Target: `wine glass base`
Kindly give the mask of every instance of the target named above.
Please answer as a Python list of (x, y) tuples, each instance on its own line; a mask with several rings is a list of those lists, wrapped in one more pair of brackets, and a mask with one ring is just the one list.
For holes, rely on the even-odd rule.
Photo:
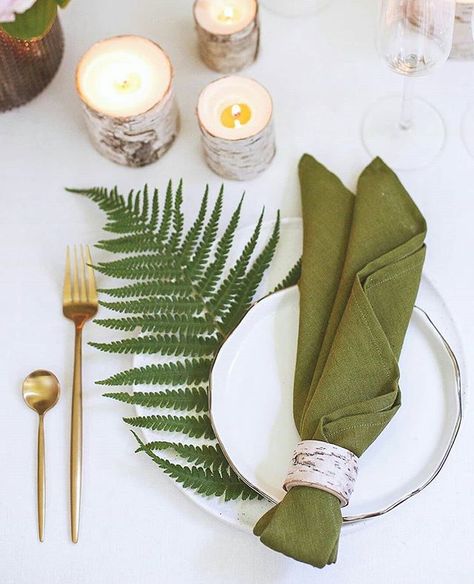
[(468, 151), (470, 155), (474, 157), (474, 106), (471, 106), (467, 111), (464, 116), (462, 123), (461, 131), (463, 140)]
[[(439, 113), (433, 106), (421, 99), (414, 99), (412, 106), (413, 110), (412, 125), (407, 129), (402, 128), (400, 124), (401, 106), (401, 97), (390, 97), (381, 100), (370, 109), (363, 120), (362, 133), (362, 138), (365, 148), (372, 157), (379, 156), (390, 166), (396, 170), (406, 170), (422, 168), (429, 165), (441, 151), (445, 143), (446, 133), (444, 123)], [(473, 133), (473, 147), (474, 145), (474, 131)]]
[(261, 0), (261, 4), (270, 11), (281, 16), (290, 17), (294, 17), (311, 15), (317, 13), (329, 4), (329, 0)]

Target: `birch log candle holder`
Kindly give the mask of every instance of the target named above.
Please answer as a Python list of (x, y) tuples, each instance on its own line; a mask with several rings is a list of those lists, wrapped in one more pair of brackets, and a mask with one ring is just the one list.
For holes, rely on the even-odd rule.
[(228, 76), (209, 84), (200, 95), (197, 110), (197, 115), (200, 128), (205, 159), (209, 167), (217, 174), (227, 179), (240, 180), (248, 180), (254, 178), (266, 169), (273, 159), (276, 151), (272, 116), (273, 108), (271, 96), (264, 87), (252, 79), (235, 76)]
[(474, 29), (473, 25), (474, 19), (474, 0), (457, 0), (456, 5), (456, 13), (454, 29), (452, 50), (450, 57), (453, 59), (468, 60), (474, 60)]
[(194, 15), (198, 37), (199, 52), (202, 60), (210, 69), (222, 73), (234, 73), (240, 71), (254, 62), (258, 56), (260, 39), (259, 9), (257, 0), (196, 0), (194, 4)]
[(138, 36), (120, 36), (97, 42), (84, 56), (77, 67), (76, 80), (77, 89), (82, 102), (86, 123), (92, 143), (99, 152), (107, 158), (119, 164), (136, 167), (147, 165), (159, 159), (172, 145), (179, 131), (179, 115), (173, 89), (173, 69), (167, 54), (154, 42)]

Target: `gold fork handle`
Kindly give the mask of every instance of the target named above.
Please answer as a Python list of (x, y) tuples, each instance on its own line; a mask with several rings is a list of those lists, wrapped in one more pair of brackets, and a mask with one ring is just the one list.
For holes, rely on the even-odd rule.
[(39, 540), (42, 542), (44, 538), (45, 506), (45, 455), (44, 432), (44, 415), (39, 415), (38, 434), (37, 459), (37, 500), (38, 522), (38, 530)]
[(78, 543), (80, 512), (82, 473), (82, 329), (76, 326), (75, 341), (74, 366), (72, 398), (71, 439), (70, 462), (70, 501), (71, 523), (71, 538), (74, 543)]

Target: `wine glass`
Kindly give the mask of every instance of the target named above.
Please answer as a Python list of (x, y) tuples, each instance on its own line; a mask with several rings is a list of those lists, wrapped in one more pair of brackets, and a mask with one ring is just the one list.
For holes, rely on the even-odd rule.
[(261, 4), (265, 6), (269, 10), (280, 15), (285, 16), (292, 17), (308, 15), (318, 12), (329, 3), (329, 0), (261, 0)]
[[(466, 112), (464, 116), (462, 121), (461, 132), (464, 142), (469, 153), (474, 157), (474, 105), (471, 105)], [(471, 28), (471, 36), (474, 41), (474, 9), (472, 13)]]
[(420, 168), (429, 164), (441, 150), (445, 141), (446, 132), (443, 120), (435, 108), (426, 101), (413, 97), (413, 77), (427, 75), (446, 62), (451, 50), (455, 15), (456, 0), (381, 0), (381, 7), (377, 33), (377, 43), (379, 54), (393, 71), (404, 76), (404, 87), (401, 102), (399, 97), (389, 97), (381, 100), (369, 110), (363, 122), (362, 136), (365, 147), (372, 156), (378, 155), (394, 168), (399, 170)]

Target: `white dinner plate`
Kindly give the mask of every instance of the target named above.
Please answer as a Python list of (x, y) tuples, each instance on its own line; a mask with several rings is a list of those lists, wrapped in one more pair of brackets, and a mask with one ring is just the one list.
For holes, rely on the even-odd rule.
[[(263, 299), (254, 306), (222, 347), (216, 359), (212, 373), (211, 414), (214, 428), (232, 466), (244, 480), (262, 492), (268, 499), (261, 501), (224, 501), (214, 497), (204, 497), (189, 489), (180, 489), (198, 505), (221, 520), (246, 530), (251, 530), (257, 519), (281, 497), (281, 484), (286, 472), (292, 451), (299, 439), (292, 418), (292, 381), (295, 358), (298, 309), (298, 292), (295, 288), (266, 297), (295, 264), (302, 252), (302, 221), (296, 218), (282, 220), (280, 242), (274, 259), (257, 293), (257, 298)], [(428, 330), (421, 315), (415, 315), (410, 326), (401, 361), (403, 406), (387, 429), (362, 458), (360, 474), (349, 510), (353, 513), (371, 511), (389, 502), (436, 466), (436, 461), (450, 439), (459, 411), (452, 371), (452, 362), (436, 335)], [(461, 346), (451, 318), (442, 300), (427, 279), (423, 278), (419, 300), (450, 342), (459, 360), (461, 354)], [(142, 435), (146, 442), (159, 439), (203, 443), (182, 436), (142, 429)], [(235, 261), (254, 229), (252, 225), (237, 232), (230, 260)], [(140, 367), (161, 361), (156, 355), (139, 355), (134, 358), (133, 366)], [(273, 223), (264, 223), (258, 251), (263, 247), (273, 228)], [(136, 406), (137, 415), (150, 415), (150, 409)], [(151, 391), (150, 386), (135, 386), (134, 391)], [(418, 412), (420, 403), (427, 398), (429, 406)], [(390, 459), (396, 456), (395, 461), (403, 460), (402, 467)], [(412, 454), (404, 460), (409, 446)]]
[[(359, 476), (351, 503), (344, 511), (348, 523), (384, 513), (408, 498), (435, 478), (456, 437), (462, 415), (462, 388), (459, 376), (462, 365), (460, 341), (452, 320), (442, 299), (428, 279), (423, 276), (417, 301), (418, 308), (413, 313), (400, 361), (402, 398), (402, 407), (388, 427), (361, 458)], [(292, 394), (299, 316), (299, 292), (297, 286), (269, 296), (255, 305), (222, 347), (215, 362), (211, 377), (211, 415), (214, 429), (230, 463), (243, 480), (273, 502), (279, 502), (285, 494), (282, 487), (295, 446), (300, 439), (293, 420)]]

